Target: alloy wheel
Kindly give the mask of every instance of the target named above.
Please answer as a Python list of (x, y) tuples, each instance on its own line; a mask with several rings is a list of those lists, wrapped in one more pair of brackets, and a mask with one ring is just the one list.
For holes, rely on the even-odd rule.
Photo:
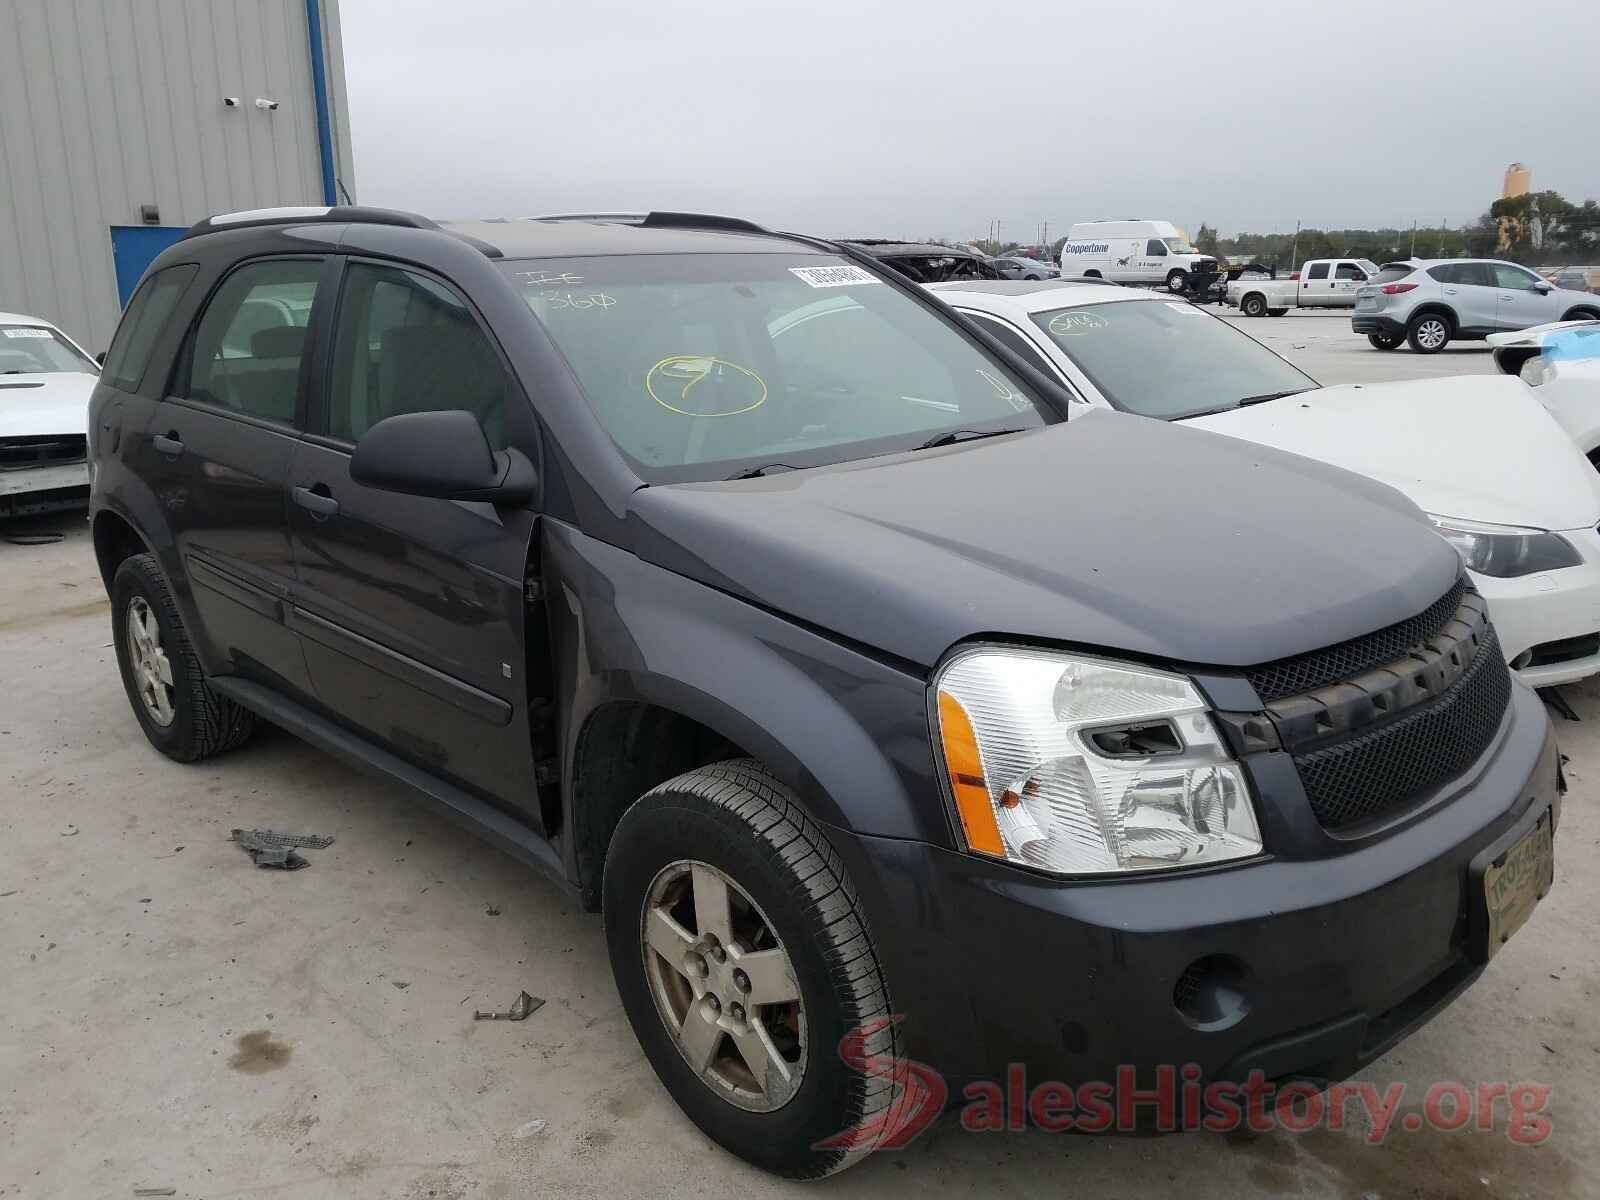
[(1434, 349), (1442, 345), (1447, 338), (1447, 330), (1442, 320), (1435, 318), (1429, 318), (1420, 323), (1417, 328), (1416, 338), (1425, 348)]
[(171, 665), (162, 643), (160, 625), (145, 598), (135, 595), (129, 601), (126, 616), (129, 661), (139, 696), (150, 719), (163, 728), (170, 726), (175, 718), (176, 712), (173, 700), (173, 678)]
[(794, 1096), (804, 1075), (807, 1049), (804, 1011), (791, 959), (769, 920), (748, 893), (718, 869), (702, 862), (679, 860), (663, 868), (649, 887), (639, 935), (647, 977), (661, 1018), (680, 1053), (705, 1084), (727, 1101), (749, 1111), (770, 1112), (780, 1108)]

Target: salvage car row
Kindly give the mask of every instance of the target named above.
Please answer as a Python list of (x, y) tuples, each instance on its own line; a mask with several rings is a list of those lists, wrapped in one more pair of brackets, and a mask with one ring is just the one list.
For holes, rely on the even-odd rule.
[[(1595, 582), (1600, 479), (1529, 389), (1527, 361), (1469, 393), (1451, 384), (1328, 389), (1195, 305), (1109, 286), (967, 277), (921, 287), (865, 249), (687, 213), (440, 224), (415, 214), (350, 207), (232, 213), (203, 222), (151, 263), (112, 342), (87, 418), (93, 546), (111, 602), (116, 658), (133, 715), (155, 750), (187, 763), (242, 745), (263, 718), (389, 778), (551, 877), (604, 919), (612, 970), (634, 1034), (665, 1087), (709, 1138), (770, 1171), (811, 1178), (858, 1162), (898, 1120), (895, 1079), (856, 1064), (913, 1060), (959, 1090), (1020, 1062), (1034, 1078), (1086, 1083), (1199, 1067), (1202, 1080), (1345, 1078), (1440, 1012), (1527, 921), (1551, 885), (1563, 783), (1548, 716), (1530, 688), (1585, 658), (1535, 663), (1512, 581)], [(1485, 425), (1482, 442), (1531, 456), (1520, 490), (1463, 428), (1446, 443), (1422, 441), (1426, 428)], [(1502, 348), (1544, 364), (1546, 345)]]

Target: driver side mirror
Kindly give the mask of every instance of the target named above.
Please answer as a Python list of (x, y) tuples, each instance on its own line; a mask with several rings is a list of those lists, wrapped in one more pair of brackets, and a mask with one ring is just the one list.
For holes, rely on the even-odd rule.
[(532, 463), (518, 449), (493, 450), (479, 421), (471, 413), (461, 410), (404, 413), (377, 422), (361, 438), (353, 451), (349, 471), (353, 482), (386, 491), (445, 499), (511, 504), (530, 501), (537, 491), (537, 473)]
[(1533, 290), (1543, 295), (1547, 295), (1554, 290), (1554, 286), (1547, 281), (1541, 280), (1533, 284)]

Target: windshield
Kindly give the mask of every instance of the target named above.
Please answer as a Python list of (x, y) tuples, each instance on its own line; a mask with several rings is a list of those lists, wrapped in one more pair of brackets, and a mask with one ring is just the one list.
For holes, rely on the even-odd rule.
[(1115, 407), (1149, 417), (1174, 419), (1238, 407), (1241, 401), (1318, 387), (1315, 381), (1234, 327), (1185, 302), (1155, 300), (1105, 302), (1031, 314), (1033, 320)]
[(54, 331), (44, 327), (20, 325), (0, 325), (0, 375), (73, 372), (78, 373), (96, 373), (96, 366)]
[(1162, 239), (1169, 250), (1176, 254), (1195, 254), (1199, 253), (1187, 239), (1179, 237), (1170, 237)]
[(948, 322), (868, 271), (833, 255), (712, 253), (610, 256), (504, 263), (503, 268), (569, 361), (598, 420), (649, 482), (719, 479), (759, 466), (805, 467), (915, 448), (944, 431), (982, 432), (1032, 428), (1058, 419), (1017, 380)]

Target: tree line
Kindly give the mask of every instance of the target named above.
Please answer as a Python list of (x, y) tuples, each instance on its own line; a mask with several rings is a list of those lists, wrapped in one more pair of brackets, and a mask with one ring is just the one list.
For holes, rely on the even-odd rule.
[[(1600, 264), (1600, 204), (1592, 198), (1575, 204), (1552, 190), (1496, 200), (1478, 219), (1466, 226), (1363, 229), (1332, 229), (1302, 228), (1297, 232), (1245, 233), (1223, 238), (1204, 221), (1193, 238), (1197, 250), (1231, 260), (1245, 259), (1292, 270), (1311, 258), (1364, 258), (1379, 263), (1409, 258), (1496, 257), (1536, 266)], [(1058, 262), (1064, 237), (1047, 247), (1027, 247), (1015, 242), (976, 241), (970, 244), (988, 255), (1026, 252)]]

